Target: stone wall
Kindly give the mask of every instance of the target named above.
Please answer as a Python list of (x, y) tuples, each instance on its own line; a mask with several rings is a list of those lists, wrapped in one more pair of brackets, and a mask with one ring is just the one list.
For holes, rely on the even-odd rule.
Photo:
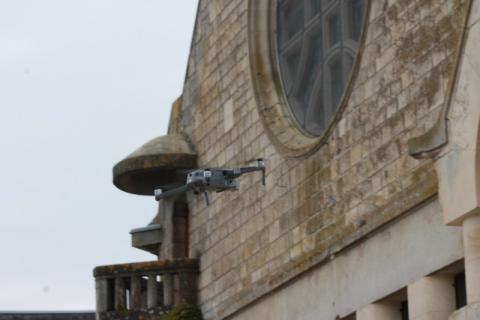
[[(440, 209), (438, 199), (434, 198), (415, 208), (396, 221), (373, 233), (364, 241), (348, 248), (320, 266), (304, 273), (293, 281), (230, 318), (230, 320), (249, 320), (253, 319), (270, 320), (287, 320), (312, 319), (331, 320), (335, 319), (352, 320), (348, 317), (372, 302), (379, 301), (400, 291), (424, 276), (437, 271), (463, 258), (462, 232), (461, 228), (445, 226), (439, 213)], [(447, 319), (435, 314), (429, 320)], [(398, 318), (385, 316), (380, 320), (390, 320)], [(412, 305), (423, 300), (418, 298), (416, 301), (408, 301)], [(443, 299), (441, 304), (448, 305), (449, 299)], [(423, 319), (410, 316), (410, 319)], [(444, 274), (445, 279), (449, 276)]]
[(416, 160), (408, 155), (408, 140), (428, 131), (434, 124), (449, 96), (469, 0), (371, 0), (365, 39), (358, 72), (345, 108), (324, 144), (314, 153), (304, 158), (288, 158), (277, 151), (268, 138), (259, 115), (249, 66), (248, 0), (200, 0), (183, 94), (182, 127), (197, 149), (199, 167), (235, 166), (259, 157), (267, 158), (267, 185), (262, 187), (259, 175), (242, 176), (240, 191), (211, 195), (211, 205), (207, 207), (202, 197), (188, 195), (191, 214), (191, 254), (201, 258), (200, 303), (206, 319), (221, 319), (266, 294), (315, 265), (331, 257), (340, 250), (437, 193), (436, 178), (431, 160)]

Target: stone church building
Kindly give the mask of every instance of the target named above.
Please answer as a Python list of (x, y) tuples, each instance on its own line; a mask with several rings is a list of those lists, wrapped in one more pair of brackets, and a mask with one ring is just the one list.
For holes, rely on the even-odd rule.
[(94, 271), (97, 295), (97, 319), (160, 319), (166, 310), (186, 303), (199, 306), (205, 320), (354, 320), (480, 320), (480, 0), (199, 0), (183, 91), (178, 100), (173, 103), (168, 133), (145, 144), (113, 167), (113, 183), (121, 190), (135, 194), (154, 196), (154, 189), (171, 190), (186, 184), (186, 174), (193, 169), (243, 167), (262, 157), (266, 165), (266, 184), (258, 171), (240, 176), (238, 191), (209, 192), (209, 201), (189, 190), (159, 200), (157, 213), (149, 225), (131, 230), (132, 246), (153, 253), (152, 261), (97, 267)]

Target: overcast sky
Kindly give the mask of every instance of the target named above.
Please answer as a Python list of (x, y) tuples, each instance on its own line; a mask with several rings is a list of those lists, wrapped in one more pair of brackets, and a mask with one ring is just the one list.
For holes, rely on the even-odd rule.
[(111, 169), (113, 165), (149, 139), (166, 133), (171, 103), (181, 94), (197, 4), (196, 0), (167, 1), (163, 0), (0, 0), (0, 296), (0, 310), (94, 310), (94, 281), (91, 270), (97, 265), (156, 259), (153, 255), (131, 248), (129, 230), (149, 224), (156, 211), (156, 203), (153, 198), (131, 195), (120, 191), (111, 184)]

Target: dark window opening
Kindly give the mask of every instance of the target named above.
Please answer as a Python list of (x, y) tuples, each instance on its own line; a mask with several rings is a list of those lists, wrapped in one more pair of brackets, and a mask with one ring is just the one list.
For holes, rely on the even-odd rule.
[(114, 310), (115, 306), (115, 280), (113, 279), (108, 279), (107, 282), (107, 310), (110, 311)]
[(402, 320), (409, 320), (409, 314), (408, 305), (408, 301), (402, 301), (401, 304), (401, 309), (400, 309), (402, 316)]
[(465, 273), (461, 273), (456, 275), (455, 274), (454, 281), (455, 290), (456, 302), (456, 308), (459, 309), (467, 305), (466, 286), (466, 284)]

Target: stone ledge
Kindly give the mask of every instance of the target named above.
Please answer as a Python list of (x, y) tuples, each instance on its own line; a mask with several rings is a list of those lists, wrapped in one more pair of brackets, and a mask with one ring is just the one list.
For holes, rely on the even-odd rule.
[(57, 320), (95, 320), (95, 313), (93, 312), (4, 312), (0, 314), (0, 320)]
[(155, 273), (159, 271), (168, 273), (185, 271), (198, 272), (199, 268), (199, 262), (195, 259), (178, 259), (176, 260), (163, 260), (143, 262), (101, 266), (96, 267), (93, 273), (95, 277), (115, 277), (121, 275), (133, 275), (137, 274), (142, 275), (150, 273)]
[(102, 320), (157, 320), (162, 318), (166, 314), (169, 309), (164, 307), (159, 307), (157, 308), (153, 308), (137, 310), (124, 310), (104, 312), (99, 314), (99, 319)]

